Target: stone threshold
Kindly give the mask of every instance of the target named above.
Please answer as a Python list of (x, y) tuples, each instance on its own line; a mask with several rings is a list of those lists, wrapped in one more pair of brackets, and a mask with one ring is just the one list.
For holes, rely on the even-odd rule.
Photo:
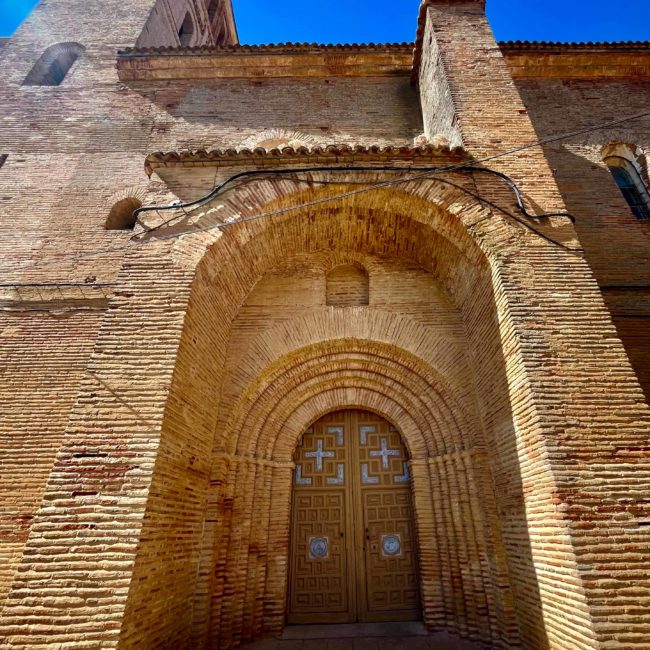
[(428, 635), (426, 628), (422, 622), (392, 622), (387, 623), (341, 624), (307, 625), (293, 625), (285, 627), (281, 639), (285, 640), (310, 639), (355, 638), (384, 637), (401, 637), (424, 636)]

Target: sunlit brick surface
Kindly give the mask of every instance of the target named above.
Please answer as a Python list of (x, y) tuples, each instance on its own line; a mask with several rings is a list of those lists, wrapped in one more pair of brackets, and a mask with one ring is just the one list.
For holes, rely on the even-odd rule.
[[(0, 632), (7, 648), (229, 648), (282, 630), (286, 614), (293, 459), (296, 442), (310, 424), (333, 410), (360, 409), (375, 412), (399, 429), (410, 455), (424, 622), (430, 629), (504, 648), (548, 649), (650, 648), (649, 412), (642, 386), (649, 389), (648, 226), (634, 219), (599, 156), (611, 141), (647, 147), (648, 119), (493, 160), (488, 165), (516, 180), (531, 214), (569, 210), (578, 218), (527, 219), (515, 210), (512, 188), (494, 175), (452, 172), (401, 182), (386, 166), (465, 164), (560, 133), (647, 109), (649, 50), (541, 53), (538, 49), (497, 46), (478, 0), (427, 1), (422, 8), (415, 55), (405, 46), (345, 47), (214, 48), (207, 11), (201, 0), (52, 0), (42, 4), (0, 52), (3, 112), (0, 152), (9, 156), (0, 170), (2, 417), (0, 421)], [(247, 170), (318, 167), (373, 165), (377, 171), (324, 171), (250, 179), (152, 234), (132, 240), (133, 231), (104, 229), (111, 208), (124, 199), (151, 205), (198, 198), (231, 175)], [(60, 87), (20, 85), (45, 47), (74, 40), (87, 49)], [(153, 47), (176, 39), (175, 21), (190, 11), (197, 19), (200, 50), (170, 52)], [(214, 15), (225, 21), (222, 36), (233, 39), (226, 6)], [(172, 214), (141, 214), (150, 227)], [(187, 149), (221, 151), (176, 154)]]

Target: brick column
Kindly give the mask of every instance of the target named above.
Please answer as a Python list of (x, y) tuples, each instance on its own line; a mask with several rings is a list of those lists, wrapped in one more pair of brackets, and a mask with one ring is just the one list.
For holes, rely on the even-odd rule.
[[(522, 636), (526, 647), (576, 648), (647, 647), (650, 621), (650, 545), (644, 527), (648, 520), (650, 413), (585, 257), (540, 239), (512, 237), (492, 257), (494, 285), (514, 423), (527, 531), (509, 525), (507, 507), (500, 508), (515, 585), (518, 572), (516, 550), (523, 536), (529, 537), (542, 617), (527, 612), (527, 592), (536, 586), (522, 585), (516, 599)], [(427, 136), (442, 133), (480, 159), (536, 141), (537, 136), (490, 29), (480, 0), (434, 0), (423, 3), (416, 63)], [(541, 147), (490, 161), (490, 166), (511, 176), (520, 186), (531, 204), (550, 212), (565, 208)], [(576, 245), (575, 232), (559, 220), (541, 227), (553, 238)], [(498, 452), (493, 451), (491, 460), (497, 482), (514, 470), (499, 466)], [(496, 201), (511, 210), (513, 199), (505, 194)], [(543, 620), (543, 629), (535, 629), (534, 620)], [(498, 430), (491, 434), (498, 450)]]

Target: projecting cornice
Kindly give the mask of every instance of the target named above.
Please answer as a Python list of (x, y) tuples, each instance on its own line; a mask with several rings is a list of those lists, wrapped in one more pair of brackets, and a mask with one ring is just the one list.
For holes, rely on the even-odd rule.
[(585, 43), (531, 42), (501, 42), (499, 46), (514, 78), (580, 79), (613, 78), (650, 78), (650, 41)]
[(395, 147), (330, 145), (325, 147), (306, 147), (274, 149), (257, 148), (253, 149), (239, 149), (156, 152), (148, 155), (145, 161), (145, 170), (148, 175), (161, 168), (178, 166), (191, 167), (220, 166), (244, 166), (267, 167), (297, 164), (316, 164), (320, 165), (361, 163), (370, 164), (403, 163), (407, 165), (417, 163), (459, 164), (469, 160), (466, 150), (459, 148), (438, 147), (431, 145), (416, 147)]
[[(515, 78), (540, 77), (564, 79), (581, 78), (603, 78), (640, 77), (645, 78), (650, 76), (650, 41), (563, 43), (559, 42), (517, 41), (497, 43)], [(423, 0), (420, 7), (413, 59), (412, 81), (417, 84), (421, 62), (428, 7), (435, 5), (466, 5), (483, 11), (485, 7), (485, 0)]]
[(606, 52), (619, 51), (650, 51), (650, 41), (630, 41), (608, 42), (564, 42), (542, 41), (503, 41), (498, 44), (503, 53), (511, 53), (517, 51), (571, 52), (582, 51)]
[(412, 68), (414, 44), (410, 43), (388, 44), (287, 44), (272, 45), (180, 48), (132, 48), (118, 52), (117, 68), (120, 80), (128, 81), (222, 78), (254, 78), (392, 76), (409, 75)]

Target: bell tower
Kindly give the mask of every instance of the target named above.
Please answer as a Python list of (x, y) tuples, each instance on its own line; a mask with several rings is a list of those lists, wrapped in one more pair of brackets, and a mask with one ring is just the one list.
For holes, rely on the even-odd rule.
[(151, 47), (185, 47), (234, 45), (238, 43), (238, 39), (231, 0), (157, 0), (135, 44), (138, 48)]

